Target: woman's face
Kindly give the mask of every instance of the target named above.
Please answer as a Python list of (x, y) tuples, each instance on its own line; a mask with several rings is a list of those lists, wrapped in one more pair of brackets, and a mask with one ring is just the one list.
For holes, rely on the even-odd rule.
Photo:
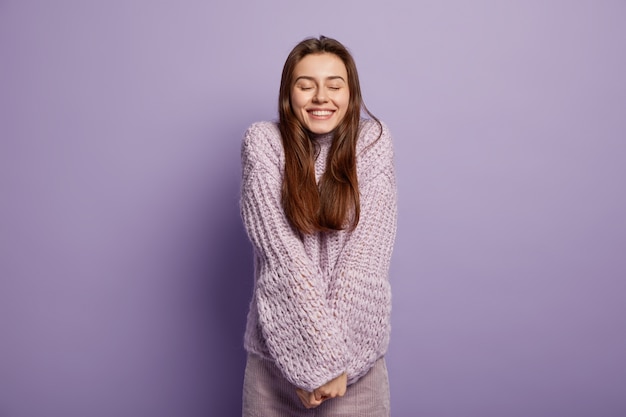
[(317, 134), (329, 133), (337, 127), (344, 117), (348, 108), (350, 95), (348, 85), (347, 70), (342, 60), (334, 54), (323, 53), (321, 54), (309, 54), (299, 61), (294, 70), (294, 84), (291, 91), (291, 106), (298, 120), (311, 132)]

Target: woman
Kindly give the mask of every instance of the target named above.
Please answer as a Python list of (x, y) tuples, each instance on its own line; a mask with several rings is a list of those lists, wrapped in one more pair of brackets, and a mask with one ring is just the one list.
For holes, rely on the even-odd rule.
[[(243, 220), (254, 249), (255, 285), (246, 327), (245, 346), (248, 353), (243, 396), (244, 417), (342, 416), (375, 417), (389, 416), (389, 388), (384, 356), (389, 342), (391, 301), (388, 273), (396, 227), (396, 189), (391, 138), (385, 126), (367, 111), (363, 103), (355, 64), (348, 50), (336, 40), (321, 37), (304, 40), (293, 49), (284, 64), (279, 95), (279, 123), (264, 122), (253, 124), (246, 132), (242, 148), (243, 175), (241, 209)], [(371, 118), (361, 119), (362, 110)]]

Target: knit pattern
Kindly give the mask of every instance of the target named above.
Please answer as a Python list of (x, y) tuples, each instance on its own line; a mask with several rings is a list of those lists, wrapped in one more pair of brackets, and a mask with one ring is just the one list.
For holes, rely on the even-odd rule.
[[(247, 351), (273, 360), (288, 381), (298, 387), (312, 391), (344, 372), (348, 374), (348, 383), (352, 384), (362, 377), (387, 350), (390, 332), (391, 296), (388, 273), (395, 236), (397, 219), (396, 188), (391, 137), (385, 125), (379, 140), (380, 129), (377, 123), (363, 119), (357, 145), (357, 171), (359, 183), (361, 211), (359, 225), (352, 231), (334, 231), (303, 235), (289, 224), (281, 205), (281, 190), (284, 162), (284, 154), (278, 126), (270, 122), (255, 123), (246, 131), (242, 146), (242, 189), (240, 206), (244, 224), (254, 250), (255, 286), (248, 316), (244, 343)], [(319, 151), (315, 165), (318, 182), (325, 169), (327, 156), (332, 140), (331, 134), (314, 138)]]

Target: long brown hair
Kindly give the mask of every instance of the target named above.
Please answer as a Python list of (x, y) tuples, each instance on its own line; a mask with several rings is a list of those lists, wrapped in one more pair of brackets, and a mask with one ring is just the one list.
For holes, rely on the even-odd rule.
[[(313, 233), (319, 231), (341, 230), (349, 227), (353, 229), (358, 223), (360, 215), (360, 204), (356, 163), (356, 147), (362, 110), (380, 125), (379, 120), (369, 112), (363, 103), (356, 66), (350, 52), (339, 41), (322, 36), (304, 40), (294, 47), (284, 64), (279, 93), (279, 126), (285, 154), (285, 163), (282, 187), (282, 204), (286, 215), (291, 224), (302, 233)], [(334, 136), (328, 155), (326, 170), (320, 180), (319, 187), (316, 183), (315, 170), (315, 146), (308, 131), (297, 118), (291, 106), (291, 93), (294, 83), (293, 77), (295, 66), (308, 54), (332, 53), (341, 59), (347, 70), (349, 97), (349, 102), (345, 116), (333, 132)]]

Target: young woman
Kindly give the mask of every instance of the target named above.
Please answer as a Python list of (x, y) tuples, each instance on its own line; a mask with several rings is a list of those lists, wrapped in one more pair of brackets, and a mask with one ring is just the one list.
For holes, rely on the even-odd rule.
[[(243, 396), (243, 417), (345, 416), (380, 417), (389, 416), (389, 392), (387, 372), (384, 360), (390, 333), (391, 294), (388, 273), (396, 229), (396, 187), (391, 139), (387, 128), (364, 107), (355, 63), (348, 50), (336, 40), (321, 37), (304, 40), (293, 49), (284, 64), (279, 95), (279, 121), (255, 123), (246, 132), (242, 147), (243, 174), (241, 208), (244, 224), (254, 249), (255, 283), (245, 334), (245, 347), (248, 353)], [(361, 119), (362, 111), (371, 118)]]

